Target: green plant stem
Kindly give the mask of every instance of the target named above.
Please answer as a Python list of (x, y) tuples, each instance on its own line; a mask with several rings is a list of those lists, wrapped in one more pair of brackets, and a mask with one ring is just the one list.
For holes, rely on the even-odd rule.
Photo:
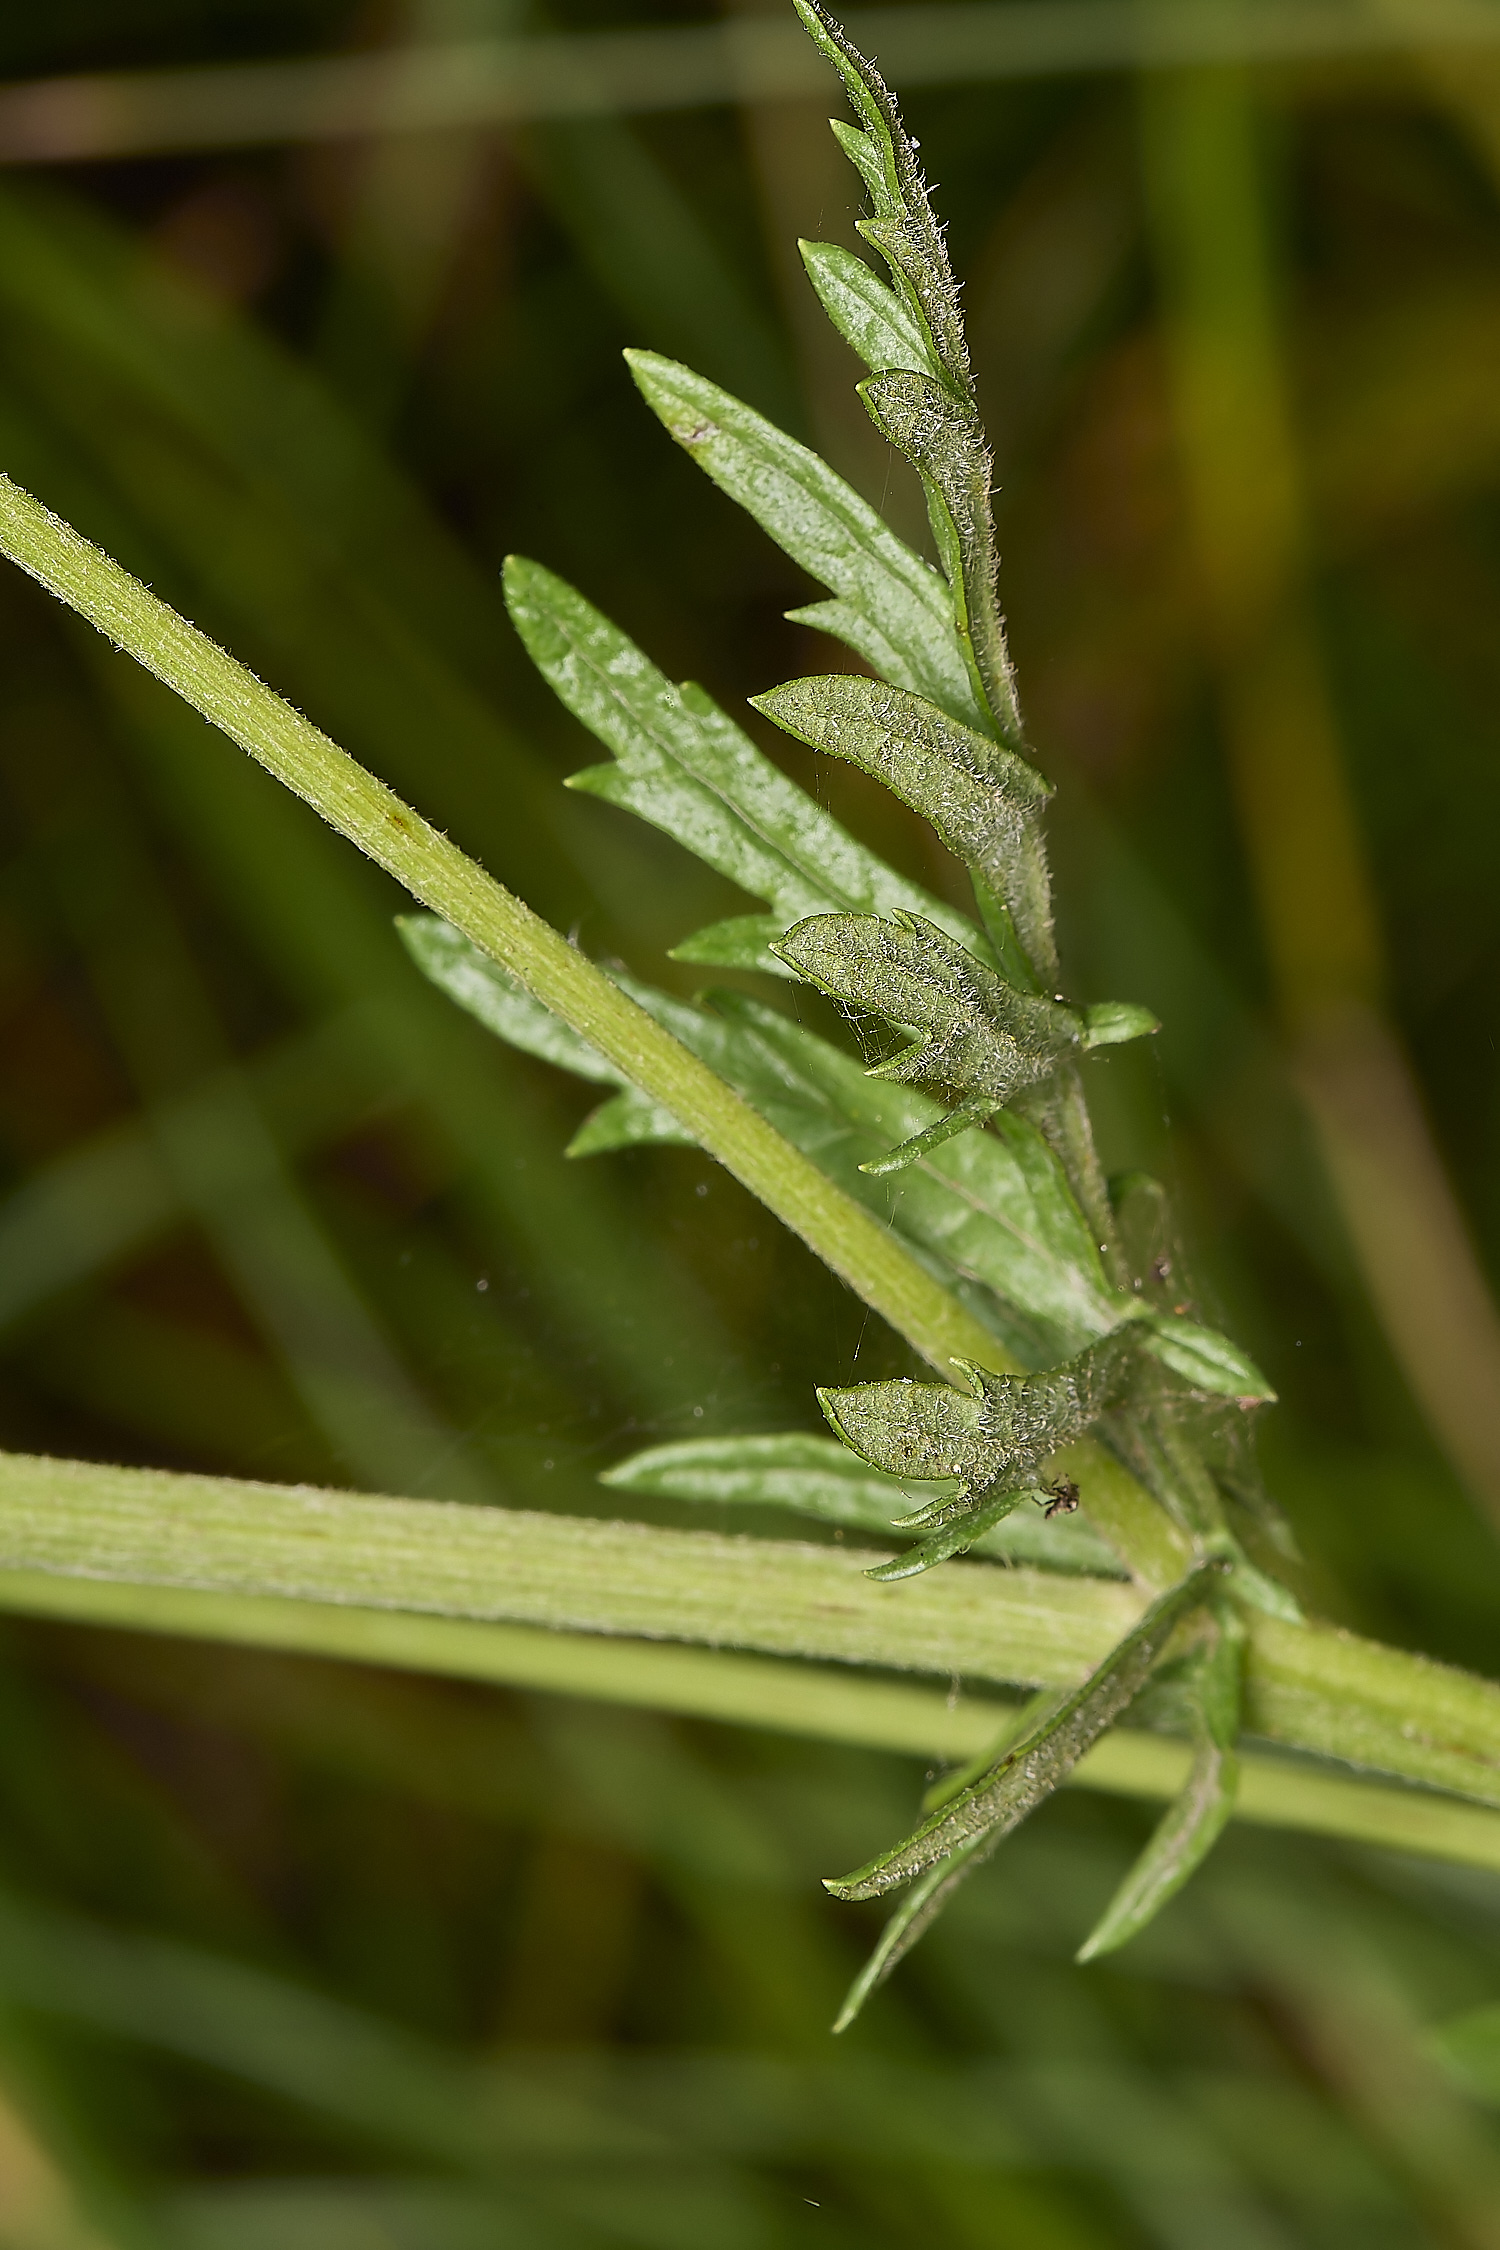
[(0, 476), (0, 546), (15, 562), (198, 710), (414, 895), (464, 933), (674, 1114), (696, 1138), (934, 1365), (991, 1352), (994, 1339), (880, 1226), (568, 942), (288, 704), (106, 556), (10, 481)]
[[(692, 1135), (943, 1375), (959, 1357), (1002, 1369), (1007, 1363), (993, 1335), (927, 1273), (890, 1232), (832, 1182), (583, 955), (286, 702), (114, 562), (10, 480), (0, 475), (0, 550), (202, 714), (411, 892), (491, 956), (682, 1122)], [(1181, 1567), (1182, 1547), (1162, 1513), (1137, 1486), (1090, 1447), (1079, 1465), (1102, 1470), (1089, 1503), (1096, 1523), (1148, 1585), (1167, 1584)]]
[[(613, 1663), (597, 1635), (709, 1645), (671, 1652), (696, 1681), (687, 1707), (750, 1722), (791, 1724), (796, 1669), (754, 1664), (754, 1689), (742, 1689), (725, 1649), (1018, 1684), (1072, 1686), (1108, 1653), (1144, 1606), (1139, 1591), (1119, 1583), (964, 1563), (891, 1588), (865, 1578), (870, 1551), (505, 1510), (361, 1496), (9, 1455), (0, 1457), (0, 1604), (62, 1616), (253, 1639), (337, 1655), (507, 1676), (590, 1694)], [(1257, 1614), (1248, 1620), (1246, 1729), (1296, 1751), (1318, 1753), (1500, 1807), (1500, 1686), (1323, 1626), (1291, 1627)], [(542, 1673), (485, 1672), (485, 1649), (518, 1626), (560, 1629), (524, 1639)]]
[[(1003, 1707), (982, 1697), (953, 1698), (949, 1689), (881, 1680), (865, 1673), (690, 1646), (292, 1600), (0, 1570), (0, 1610), (52, 1620), (262, 1648), (604, 1701), (946, 1762), (963, 1761), (992, 1747)], [(1500, 1817), (1484, 1806), (1350, 1777), (1267, 1753), (1244, 1754), (1236, 1818), (1500, 1871)], [(1193, 1754), (1185, 1741), (1116, 1728), (1077, 1765), (1064, 1785), (1162, 1803), (1176, 1798)]]

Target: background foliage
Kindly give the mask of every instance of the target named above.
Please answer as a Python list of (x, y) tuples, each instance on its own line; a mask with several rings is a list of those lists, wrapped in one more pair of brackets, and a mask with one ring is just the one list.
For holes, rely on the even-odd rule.
[[(11, 1624), (0, 1643), (0, 2238), (21, 2245), (776, 2245), (1495, 2244), (1500, 2158), (1487, 2117), (1429, 2058), (1424, 2029), (1500, 1997), (1500, 1895), (1492, 1879), (1238, 1831), (1155, 1931), (1105, 1969), (1067, 1965), (1151, 1816), (1067, 1796), (1016, 1838), (846, 2042), (824, 2028), (869, 1936), (814, 1881), (908, 1824), (922, 1778), (896, 1759), (182, 1643)], [(1439, 1156), (1495, 1273), (1500, 393), (1500, 62), (1438, 49), (1144, 79), (1112, 71), (914, 91), (904, 105), (941, 192), (1002, 476), (1006, 606), (1034, 739), (1054, 780), (1062, 939), (1080, 988), (1148, 1001), (1167, 1028), (1106, 1068), (1106, 1155), (1168, 1175), (1191, 1211), (1193, 1284), (1281, 1391), (1266, 1466), (1305, 1547), (1310, 1598), (1360, 1629), (1494, 1671), (1500, 1445), (1479, 1387), (1441, 1380), (1484, 1346), (1458, 1236), (1406, 1273), (1393, 1187)], [(170, 698), (12, 574), (0, 582), (5, 677), (0, 1441), (12, 1448), (594, 1511), (597, 1472), (651, 1437), (816, 1425), (810, 1385), (905, 1371), (901, 1351), (721, 1173), (680, 1149), (562, 1161), (593, 1094), (496, 1045), (418, 979), (391, 931), (396, 891)], [(826, 99), (8, 172), (0, 182), (0, 453), (4, 466), (242, 656), (588, 949), (692, 990), (663, 948), (742, 901), (664, 839), (559, 785), (591, 749), (530, 669), (499, 605), (499, 558), (535, 553), (727, 705), (830, 658), (781, 614), (808, 590), (650, 424), (618, 360), (624, 343), (679, 354), (779, 418), (918, 525), (794, 259), (798, 232), (854, 242), (852, 182), (826, 131)], [(0, 28), (0, 77), (278, 55), (524, 28), (483, 4), (397, 8), (58, 4)], [(918, 881), (960, 896), (927, 833), (881, 791), (762, 732), (775, 754)], [(1407, 1108), (1392, 1026), (1415, 1066), (1432, 1132)], [(1341, 1064), (1320, 1026), (1365, 1025)]]

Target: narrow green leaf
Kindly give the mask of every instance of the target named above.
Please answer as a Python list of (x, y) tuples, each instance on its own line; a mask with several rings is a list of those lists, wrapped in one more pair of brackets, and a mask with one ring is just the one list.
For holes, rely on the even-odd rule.
[(684, 367), (646, 352), (625, 354), (637, 385), (672, 436), (725, 491), (747, 509), (788, 555), (833, 592), (836, 601), (796, 613), (844, 639), (886, 676), (970, 724), (983, 723), (955, 632), (950, 595), (941, 578), (888, 529), (877, 513), (821, 460), (750, 408)]
[(1030, 1377), (999, 1375), (969, 1362), (956, 1362), (968, 1380), (968, 1395), (952, 1387), (897, 1381), (818, 1391), (819, 1403), (835, 1432), (858, 1456), (889, 1475), (917, 1480), (958, 1479), (959, 1495), (932, 1501), (898, 1528), (937, 1529), (968, 1514), (972, 1502), (1000, 1484), (1007, 1490), (1032, 1486), (1045, 1460), (1083, 1434), (1118, 1397), (1128, 1378), (1137, 1348), (1130, 1328), (1115, 1332), (1060, 1366)]
[(877, 208), (887, 208), (890, 194), (886, 171), (887, 153), (876, 136), (842, 120), (831, 119), (830, 126), (843, 151), (860, 175)]
[(1016, 1741), (991, 1771), (927, 1818), (900, 1844), (846, 1877), (825, 1880), (825, 1888), (838, 1898), (853, 1900), (878, 1896), (922, 1875), (958, 1852), (1009, 1833), (1052, 1791), (1137, 1694), (1180, 1625), (1220, 1582), (1225, 1564), (1208, 1560), (1156, 1600), (1090, 1676), (1051, 1715)]
[(911, 1503), (901, 1485), (862, 1464), (832, 1438), (797, 1433), (690, 1439), (650, 1447), (603, 1472), (600, 1481), (615, 1490), (682, 1500), (782, 1507), (832, 1523), (884, 1534)]
[(980, 1096), (961, 1103), (934, 1124), (902, 1143), (883, 1158), (867, 1161), (860, 1166), (861, 1171), (872, 1177), (885, 1177), (906, 1169), (956, 1136), (984, 1124), (995, 1112), (997, 1105), (992, 1098)]
[(648, 1145), (695, 1145), (694, 1136), (657, 1102), (629, 1085), (589, 1114), (568, 1143), (565, 1154), (571, 1158), (608, 1153), (621, 1148)]
[(812, 284), (830, 321), (871, 371), (900, 367), (932, 376), (938, 372), (926, 334), (900, 297), (878, 278), (865, 261), (840, 245), (802, 240), (797, 245)]
[(1136, 1004), (1117, 1002), (1102, 1002), (1084, 1008), (1083, 1046), (1089, 1049), (1126, 1042), (1153, 1034), (1162, 1027), (1152, 1011)]
[(1243, 1622), (1230, 1604), (1221, 1600), (1208, 1607), (1200, 1647), (1189, 1660), (1185, 1691), (1192, 1702), (1196, 1743), (1194, 1762), (1184, 1788), (1158, 1824), (1150, 1840), (1077, 1955), (1081, 1964), (1119, 1948), (1142, 1930), (1186, 1882), (1208, 1854), (1234, 1810), (1238, 1781), (1236, 1746), (1240, 1725), (1245, 1638)]
[[(896, 1480), (871, 1469), (834, 1438), (790, 1433), (677, 1441), (649, 1448), (604, 1472), (600, 1481), (615, 1490), (698, 1503), (732, 1503), (781, 1508), (813, 1519), (889, 1537), (894, 1522), (911, 1508), (911, 1494)], [(1061, 1515), (1048, 1522), (1036, 1508), (1028, 1508), (975, 1535), (972, 1552), (993, 1559), (1066, 1572), (1116, 1578), (1121, 1574), (1117, 1557), (1080, 1514)]]
[(732, 916), (701, 929), (670, 949), (669, 958), (695, 965), (762, 971), (786, 977), (788, 969), (769, 949), (787, 928), (785, 917), (775, 914)]
[(1028, 961), (1027, 985), (1039, 970), (1050, 986), (1057, 979), (1049, 884), (1036, 824), (1051, 787), (1022, 757), (954, 720), (922, 697), (852, 675), (796, 679), (750, 701), (793, 737), (870, 773), (932, 824), (940, 838), (1004, 904)]
[(926, 1080), (985, 1095), (1001, 1105), (1020, 1089), (1043, 1081), (1078, 1038), (1078, 1018), (1072, 1011), (1016, 990), (929, 922), (907, 914), (892, 922), (869, 916), (820, 915), (798, 924), (775, 948), (781, 958), (830, 997), (881, 1016), (919, 1036), (871, 1074), (907, 1081)]
[(1047, 1687), (1038, 1690), (1008, 1711), (999, 1729), (981, 1749), (965, 1763), (939, 1776), (924, 1793), (919, 1810), (926, 1816), (949, 1803), (990, 1772), (1017, 1740), (1032, 1732), (1059, 1711), (1072, 1690)]
[(890, 244), (881, 244), (899, 284), (909, 288), (934, 345), (935, 356), (946, 377), (961, 394), (970, 394), (972, 380), (957, 287), (948, 258), (943, 233), (930, 207), (929, 192), (894, 99), (875, 67), (854, 46), (835, 17), (817, 0), (796, 0), (798, 13), (810, 37), (837, 70), (865, 130), (859, 147), (847, 127), (834, 126), (841, 144), (857, 166), (874, 200), (878, 224), (890, 230)]
[(971, 1550), (979, 1539), (1028, 1500), (1044, 1501), (1045, 1493), (1020, 1490), (1007, 1492), (947, 1525), (927, 1540), (898, 1557), (870, 1569), (866, 1575), (876, 1582), (889, 1583), (917, 1575)]
[[(911, 370), (894, 369), (869, 376), (857, 387), (876, 428), (912, 463), (922, 478), (939, 555), (952, 592), (956, 628), (980, 707), (990, 709), (1003, 736), (1019, 742), (1021, 730), (1016, 688), (998, 601), (998, 555), (991, 512), (992, 460), (972, 401)], [(867, 226), (863, 230), (874, 239), (887, 231)]]
[(880, 1987), (941, 1911), (951, 1895), (994, 1846), (982, 1838), (952, 1854), (917, 1880), (890, 1917), (866, 1964), (852, 1984), (831, 2029), (837, 2036), (855, 2021), (868, 1998)]
[(1199, 1391), (1231, 1398), (1244, 1406), (1275, 1402), (1276, 1394), (1254, 1362), (1236, 1343), (1219, 1332), (1178, 1316), (1146, 1312), (1139, 1321), (1146, 1350)]

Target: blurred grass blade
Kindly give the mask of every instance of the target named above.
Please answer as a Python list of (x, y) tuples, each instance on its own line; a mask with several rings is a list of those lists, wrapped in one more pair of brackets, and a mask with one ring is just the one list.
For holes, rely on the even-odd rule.
[(698, 198), (684, 190), (652, 152), (639, 129), (598, 116), (583, 126), (560, 120), (515, 137), (518, 160), (574, 240), (597, 285), (621, 309), (633, 332), (739, 383), (768, 413), (795, 426), (800, 412), (796, 378), (784, 339), (702, 212)]
[[(416, 42), (400, 50), (55, 77), (9, 87), (0, 98), (0, 160), (36, 164), (438, 132), (525, 122), (824, 97), (826, 73), (792, 25), (758, 16), (721, 22)], [(956, 3), (849, 11), (848, 32), (879, 51), (889, 72), (905, 85), (953, 86), (1210, 63), (1378, 56), (1450, 42), (1459, 50), (1489, 48), (1499, 39), (1487, 0), (1387, 0), (1378, 8), (1334, 0), (1258, 0), (1246, 7), (1168, 0), (1146, 12), (1128, 0), (960, 0)]]
[(1427, 2035), (1427, 2048), (1460, 2089), (1470, 2096), (1500, 2110), (1500, 2003), (1493, 2003), (1465, 2012), (1438, 2025)]

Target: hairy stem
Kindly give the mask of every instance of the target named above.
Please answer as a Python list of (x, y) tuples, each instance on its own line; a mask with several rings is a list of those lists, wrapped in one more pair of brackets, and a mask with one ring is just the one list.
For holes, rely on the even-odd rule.
[[(1073, 1687), (1105, 1657), (1142, 1612), (1142, 1594), (1122, 1584), (968, 1563), (889, 1589), (862, 1576), (871, 1552), (433, 1502), (386, 1499), (11, 1455), (0, 1457), (0, 1608), (531, 1685), (961, 1760), (993, 1740), (1001, 1714), (994, 1703), (870, 1676), (879, 1669), (1034, 1686)], [(1256, 1615), (1248, 1619), (1247, 1727), (1265, 1740), (1426, 1785), (1398, 1791), (1252, 1756), (1243, 1813), (1500, 1867), (1500, 1817), (1476, 1808), (1500, 1805), (1500, 1686), (1326, 1627), (1290, 1627)], [(1164, 1798), (1181, 1786), (1188, 1750), (1159, 1737), (1112, 1736), (1093, 1753), (1086, 1782)], [(1435, 1788), (1478, 1801), (1461, 1806)]]

